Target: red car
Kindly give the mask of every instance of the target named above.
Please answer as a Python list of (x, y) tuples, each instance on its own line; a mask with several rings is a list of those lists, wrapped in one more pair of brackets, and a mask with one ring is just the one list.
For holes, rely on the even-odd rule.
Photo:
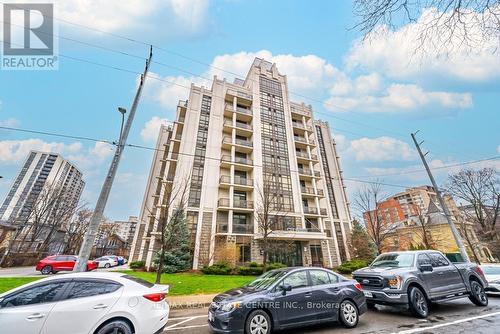
[[(52, 255), (54, 256), (49, 256), (41, 260), (36, 266), (36, 270), (41, 272), (43, 275), (47, 275), (51, 273), (55, 274), (60, 271), (72, 271), (75, 264), (77, 260), (77, 256), (71, 255)], [(93, 261), (87, 261), (87, 271), (91, 271), (97, 268), (98, 264)]]

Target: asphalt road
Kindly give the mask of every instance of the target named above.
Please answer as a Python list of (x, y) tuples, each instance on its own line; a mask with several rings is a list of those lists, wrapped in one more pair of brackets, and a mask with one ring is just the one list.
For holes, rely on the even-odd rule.
[[(27, 266), (25, 267), (2, 268), (0, 268), (0, 277), (19, 277), (34, 276), (38, 276), (45, 277), (39, 271), (35, 271), (35, 266)], [(104, 271), (125, 270), (129, 267), (125, 264), (125, 265), (115, 267), (107, 269), (103, 268), (96, 269), (98, 271)], [(58, 274), (68, 273), (66, 272), (60, 272)]]
[[(338, 334), (349, 333), (399, 333), (403, 334), (422, 333), (447, 333), (460, 334), (464, 333), (485, 334), (498, 334), (500, 330), (500, 297), (490, 296), (489, 306), (481, 308), (474, 305), (467, 299), (456, 300), (440, 304), (433, 308), (428, 319), (415, 319), (404, 309), (378, 306), (378, 311), (369, 311), (362, 316), (356, 328), (349, 330), (336, 323), (330, 323), (292, 330), (287, 330), (286, 334), (319, 333), (334, 333)], [(202, 309), (173, 310), (164, 334), (176, 333), (183, 334), (189, 334), (193, 333), (200, 334), (211, 333), (207, 323), (207, 308)]]

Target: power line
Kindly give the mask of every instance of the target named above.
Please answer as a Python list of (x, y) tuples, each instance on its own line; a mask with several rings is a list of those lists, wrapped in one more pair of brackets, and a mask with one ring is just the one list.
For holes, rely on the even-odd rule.
[[(474, 160), (463, 162), (446, 165), (429, 168), (432, 170), (436, 170), (445, 169), (462, 166), (472, 164), (481, 163), (479, 162), (491, 161), (500, 159), (500, 156), (494, 156), (492, 157)], [(367, 177), (379, 177), (392, 176), (410, 174), (427, 172), (426, 171), (425, 169), (413, 169), (415, 170), (411, 170), (400, 172), (390, 173), (371, 175), (367, 175), (353, 176), (356, 177), (360, 178)]]
[[(89, 137), (68, 135), (54, 132), (32, 130), (10, 127), (0, 126), (0, 129), (22, 132), (39, 134), (70, 139), (79, 139), (88, 141), (101, 142), (116, 146), (118, 144), (113, 141), (98, 139)], [(395, 187), (408, 188), (412, 186), (387, 183), (377, 181), (363, 180), (356, 176), (354, 177), (346, 177), (341, 179), (348, 181), (372, 184), (378, 184)], [(477, 163), (482, 161), (495, 160), (500, 158), (500, 156), (487, 158), (478, 160), (459, 163), (431, 168), (431, 170), (441, 169)], [(165, 150), (153, 147), (135, 144), (127, 144), (128, 147), (152, 151), (165, 152)], [(220, 162), (221, 158), (206, 156), (205, 159), (212, 160)], [(196, 155), (189, 153), (182, 153), (180, 152), (175, 154), (186, 156), (193, 157)], [(365, 177), (375, 177), (390, 176), (393, 174), (388, 174), (386, 175), (378, 175), (362, 176)], [(410, 174), (417, 171), (413, 171), (398, 173), (398, 175)], [(254, 164), (254, 167), (262, 167), (264, 166)], [(300, 171), (291, 169), (290, 172), (298, 172)], [(334, 180), (338, 180), (338, 178), (332, 177), (330, 178)], [(417, 170), (421, 172), (426, 170)]]

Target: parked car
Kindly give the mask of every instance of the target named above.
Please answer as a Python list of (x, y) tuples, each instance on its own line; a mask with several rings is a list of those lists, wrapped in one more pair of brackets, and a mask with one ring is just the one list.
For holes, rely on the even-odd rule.
[(485, 288), (487, 294), (498, 295), (500, 295), (500, 264), (485, 264), (480, 266), (483, 271), (487, 281), (488, 281), (488, 287)]
[[(55, 274), (60, 271), (72, 271), (77, 260), (77, 256), (73, 255), (52, 255), (54, 256), (49, 256), (41, 260), (36, 266), (36, 271), (40, 271), (43, 275), (47, 275), (51, 273)], [(97, 263), (93, 261), (87, 261), (87, 271), (91, 271), (97, 268)]]
[(488, 300), (485, 290), (488, 284), (480, 267), (473, 263), (451, 263), (441, 252), (424, 250), (419, 251), (394, 252), (381, 254), (372, 262), (370, 266), (353, 272), (353, 278), (360, 283), (367, 299), (368, 308), (375, 308), (375, 304), (396, 305), (408, 305), (412, 314), (420, 318), (427, 317), (429, 310), (429, 304), (454, 299), (468, 297), (476, 306), (488, 306)]
[(104, 256), (94, 260), (98, 265), (99, 268), (108, 268), (119, 265), (118, 264), (118, 261), (112, 257)]
[(31, 334), (35, 333), (46, 334), (98, 334), (117, 333), (124, 334), (161, 332), (168, 320), (169, 312), (169, 306), (165, 299), (169, 286), (151, 284), (138, 278), (119, 273), (99, 272), (73, 273), (65, 275), (50, 277), (27, 284), (0, 295), (0, 309), (1, 333)]
[(117, 261), (118, 265), (122, 265), (125, 264), (125, 259), (123, 257), (114, 255), (107, 255), (105, 256), (113, 259)]
[(351, 328), (356, 327), (360, 315), (367, 310), (365, 299), (360, 284), (355, 281), (347, 279), (329, 270), (311, 267), (296, 267), (272, 270), (265, 273), (244, 287), (231, 290), (216, 296), (210, 306), (208, 314), (208, 321), (212, 331), (223, 333), (234, 333), (267, 334), (277, 330), (314, 324), (335, 320), (339, 321), (346, 327)]

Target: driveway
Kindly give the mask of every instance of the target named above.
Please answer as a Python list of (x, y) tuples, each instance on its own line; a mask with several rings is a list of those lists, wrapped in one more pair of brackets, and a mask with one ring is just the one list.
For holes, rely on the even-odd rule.
[[(36, 271), (34, 266), (29, 266), (27, 267), (22, 267), (4, 268), (0, 268), (0, 277), (16, 277), (37, 276), (44, 276), (40, 272)], [(107, 269), (103, 268), (96, 269), (98, 271), (108, 271), (127, 270), (129, 269), (127, 264), (115, 267)], [(64, 272), (60, 272), (58, 274), (64, 274)]]

